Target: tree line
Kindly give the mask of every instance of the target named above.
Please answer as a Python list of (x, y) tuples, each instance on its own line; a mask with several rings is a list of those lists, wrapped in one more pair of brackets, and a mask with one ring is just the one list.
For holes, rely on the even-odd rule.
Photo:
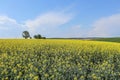
[[(27, 38), (31, 39), (32, 39), (32, 38), (29, 33), (28, 31), (23, 31), (22, 33), (22, 37), (26, 39), (29, 39)], [(33, 38), (38, 39), (45, 39), (47, 38), (40, 35), (41, 34), (37, 34), (33, 36)]]

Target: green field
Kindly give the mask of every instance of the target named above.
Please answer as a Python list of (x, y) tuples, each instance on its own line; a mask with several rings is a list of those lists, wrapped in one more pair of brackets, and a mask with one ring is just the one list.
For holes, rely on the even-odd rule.
[(116, 42), (120, 43), (120, 38), (100, 38), (96, 39), (92, 39), (92, 40), (101, 41), (112, 42)]
[(49, 39), (43, 40), (27, 39), (29, 40), (20, 39), (16, 40), (10, 39), (1, 39), (0, 42), (0, 80), (119, 80), (120, 78), (120, 45), (119, 43), (105, 42), (94, 41), (76, 40), (60, 40), (62, 39), (55, 40)]

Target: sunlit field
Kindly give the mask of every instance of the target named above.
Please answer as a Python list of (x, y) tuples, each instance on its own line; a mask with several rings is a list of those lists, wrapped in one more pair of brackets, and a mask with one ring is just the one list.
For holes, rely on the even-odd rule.
[(120, 44), (118, 43), (106, 42), (78, 40), (57, 40), (51, 39), (42, 40), (28, 39), (24, 40), (20, 39), (16, 40), (10, 39), (4, 40), (6, 39), (1, 39), (0, 42), (0, 80), (26, 80), (75, 80), (116, 80), (120, 79)]

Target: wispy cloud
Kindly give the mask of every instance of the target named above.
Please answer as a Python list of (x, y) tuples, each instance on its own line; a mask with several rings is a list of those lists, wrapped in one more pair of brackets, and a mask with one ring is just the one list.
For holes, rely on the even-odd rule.
[[(62, 32), (59, 34), (63, 34), (59, 37), (68, 37), (68, 38), (73, 37), (82, 37), (83, 35), (84, 30), (83, 30), (81, 25), (73, 25), (75, 26), (66, 27), (68, 28), (64, 31), (60, 31)], [(63, 36), (63, 35), (64, 35), (65, 36)]]
[(23, 23), (19, 23), (14, 19), (11, 18), (7, 16), (0, 16), (0, 37), (3, 38), (11, 38), (22, 37), (22, 31), (27, 30), (32, 34), (31, 36), (38, 33), (46, 36), (49, 37), (58, 35), (59, 37), (59, 34), (58, 33), (62, 31), (59, 30), (61, 26), (70, 22), (70, 20), (74, 17), (72, 16), (74, 15), (63, 12), (48, 12), (36, 17), (37, 18), (27, 20)]
[(50, 35), (48, 34), (54, 35), (54, 32), (56, 32), (57, 28), (64, 24), (68, 23), (73, 17), (73, 15), (72, 14), (68, 14), (61, 12), (50, 12), (43, 14), (39, 16), (34, 19), (28, 20), (25, 22), (25, 26), (29, 28), (27, 29), (29, 29), (31, 33), (36, 33), (47, 34)]
[(109, 37), (116, 36), (120, 36), (120, 14), (114, 14), (114, 15), (106, 17), (104, 17), (94, 22), (92, 26), (93, 26), (93, 27), (89, 33), (88, 34), (89, 36), (100, 37)]
[(16, 36), (16, 38), (21, 36), (21, 31), (23, 30), (23, 26), (21, 24), (17, 23), (17, 21), (16, 20), (11, 18), (7, 16), (0, 16), (0, 37), (3, 38), (15, 38)]
[(24, 23), (19, 23), (14, 19), (11, 18), (7, 16), (0, 16), (0, 38), (11, 38), (22, 37), (22, 31), (27, 30), (32, 34), (31, 36), (38, 33), (46, 36), (47, 37), (89, 37), (105, 37), (120, 36), (120, 18), (120, 14), (116, 14), (106, 17), (101, 18), (94, 22), (93, 23), (91, 29), (80, 24), (76, 25), (77, 24), (71, 24), (75, 26), (68, 25), (70, 26), (66, 25), (72, 22), (71, 21), (74, 17), (74, 15), (72, 14), (67, 13), (63, 12), (47, 12), (49, 13), (45, 13), (33, 19), (26, 20)]

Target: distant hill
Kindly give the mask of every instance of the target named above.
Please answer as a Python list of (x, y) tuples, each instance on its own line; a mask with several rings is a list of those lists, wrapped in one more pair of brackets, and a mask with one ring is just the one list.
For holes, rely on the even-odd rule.
[(75, 37), (65, 38), (59, 37), (61, 38), (57, 37), (58, 38), (54, 37), (56, 38), (46, 38), (49, 39), (78, 39), (82, 40), (91, 39), (99, 39), (96, 37), (88, 37), (84, 38), (80, 37), (79, 39), (79, 37)]
[(112, 42), (116, 42), (120, 43), (120, 37), (107, 38), (94, 37), (87, 37), (85, 38), (47, 38), (50, 39), (72, 39), (83, 40), (87, 40), (100, 41)]
[(99, 41), (103, 41), (112, 42), (116, 42), (120, 43), (120, 37), (115, 37), (117, 38), (99, 38), (93, 39), (91, 40)]

